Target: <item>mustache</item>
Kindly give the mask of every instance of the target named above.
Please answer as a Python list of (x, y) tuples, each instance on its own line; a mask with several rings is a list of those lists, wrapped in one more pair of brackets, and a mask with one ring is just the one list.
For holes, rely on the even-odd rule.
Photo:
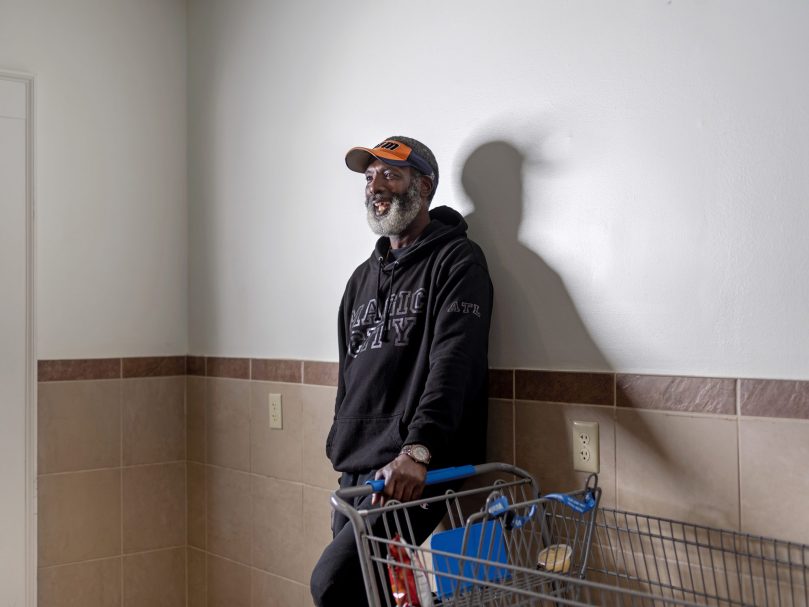
[(365, 201), (366, 207), (376, 203), (377, 202), (385, 201), (386, 200), (394, 204), (398, 201), (399, 197), (397, 196), (392, 196), (387, 198), (382, 194), (375, 194), (367, 196)]

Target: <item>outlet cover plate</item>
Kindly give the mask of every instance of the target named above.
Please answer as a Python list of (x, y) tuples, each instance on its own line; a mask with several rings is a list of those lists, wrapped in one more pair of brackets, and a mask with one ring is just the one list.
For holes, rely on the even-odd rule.
[(282, 403), (281, 394), (269, 393), (269, 427), (272, 429), (283, 429), (282, 416)]
[(600, 469), (599, 431), (597, 422), (573, 421), (571, 427), (571, 442), (574, 470), (584, 472), (599, 473)]

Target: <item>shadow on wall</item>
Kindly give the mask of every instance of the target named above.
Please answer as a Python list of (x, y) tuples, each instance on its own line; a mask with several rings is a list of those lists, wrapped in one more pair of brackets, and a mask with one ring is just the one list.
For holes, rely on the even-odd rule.
[[(523, 182), (527, 159), (519, 149), (506, 141), (491, 141), (478, 146), (465, 161), (461, 178), (463, 187), (474, 206), (474, 211), (466, 217), (471, 238), (480, 244), (486, 255), (494, 288), (494, 306), (490, 343), (490, 360), (496, 361), (495, 366), (518, 367), (546, 370), (569, 370), (610, 371), (610, 366), (584, 324), (560, 276), (538, 255), (519, 241), (519, 231), (526, 205)], [(579, 476), (573, 471), (572, 462), (565, 457), (562, 461), (539, 463), (540, 469), (534, 471), (541, 483), (549, 482), (555, 490), (572, 490), (580, 487)], [(566, 454), (570, 453), (568, 433), (562, 429), (566, 424), (563, 408), (553, 408), (559, 419), (547, 420), (547, 427), (556, 428), (559, 433), (552, 441)], [(522, 457), (517, 453), (518, 466)]]
[[(541, 257), (520, 242), (518, 236), (525, 206), (523, 184), (526, 156), (513, 145), (504, 141), (491, 141), (478, 146), (466, 160), (462, 173), (462, 185), (474, 205), (474, 211), (466, 217), (471, 237), (480, 244), (486, 255), (495, 292), (495, 305), (492, 322), (490, 357), (500, 366), (553, 370), (612, 371), (611, 365), (591, 336), (561, 278)], [(676, 477), (684, 474), (677, 459), (665, 451), (640, 416), (633, 422), (632, 433), (639, 444), (633, 447), (651, 466)], [(580, 479), (566, 459), (562, 465), (555, 459), (541, 475), (551, 477), (554, 485), (571, 490), (580, 486)], [(570, 453), (568, 433), (564, 431), (559, 446), (563, 454)], [(554, 427), (559, 428), (567, 423), (565, 413), (560, 409)], [(621, 421), (613, 409), (616, 430)]]
[(526, 159), (518, 149), (505, 141), (491, 141), (476, 148), (466, 161), (462, 173), (462, 184), (476, 210), (466, 217), (471, 237), (480, 244), (486, 255), (495, 292), (490, 349), (490, 357), (499, 363), (514, 361), (519, 366), (542, 369), (567, 370), (610, 371), (610, 365), (588, 332), (560, 276), (539, 256), (519, 241), (518, 234), (525, 204), (523, 189), (523, 170)]

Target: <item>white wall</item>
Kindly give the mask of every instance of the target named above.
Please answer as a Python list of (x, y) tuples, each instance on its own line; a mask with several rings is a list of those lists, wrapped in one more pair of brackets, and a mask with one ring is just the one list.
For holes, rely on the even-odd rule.
[(343, 167), (343, 152), (352, 145), (372, 145), (388, 134), (407, 134), (424, 140), (436, 152), (444, 175), (435, 201), (473, 214), (475, 236), (486, 246), (493, 272), (497, 305), (491, 357), (492, 365), (566, 369), (598, 369), (704, 375), (809, 378), (808, 286), (809, 162), (809, 5), (798, 1), (549, 1), (376, 3), (352, 1), (333, 3), (193, 0), (189, 5), (190, 349), (193, 353), (335, 360), (336, 307), (347, 275), (370, 251), (373, 240), (363, 218), (361, 179)]
[(186, 305), (185, 4), (159, 1), (130, 3), (0, 0), (0, 65), (37, 74), (39, 358), (179, 353), (186, 349), (186, 309), (190, 314), (190, 351), (200, 353), (333, 359), (336, 303), (348, 272), (368, 253), (373, 239), (363, 221), (358, 177), (342, 168), (344, 150), (398, 132), (420, 137), (435, 149), (445, 175), (436, 201), (471, 213), (475, 237), (487, 246), (498, 293), (491, 359), (493, 365), (805, 378), (809, 349), (804, 303), (807, 297), (807, 165), (809, 146), (807, 63), (807, 5), (797, 2), (655, 2), (581, 3), (537, 2), (473, 3), (375, 3), (219, 2), (196, 0), (190, 3), (190, 306)]
[(0, 484), (3, 488), (0, 497), (0, 605), (34, 605), (33, 601), (26, 602), (26, 588), (33, 575), (28, 566), (35, 566), (35, 558), (30, 560), (26, 542), (29, 538), (28, 519), (28, 470), (26, 463), (28, 437), (26, 433), (29, 358), (28, 295), (28, 220), (27, 171), (28, 147), (28, 91), (26, 82), (6, 77), (0, 71), (0, 310), (4, 311), (0, 319)]
[(184, 0), (155, 0), (120, 2), (101, 0), (0, 0), (0, 67), (35, 73), (37, 93), (37, 238), (38, 358), (66, 358), (182, 354), (187, 350), (186, 70), (186, 9)]

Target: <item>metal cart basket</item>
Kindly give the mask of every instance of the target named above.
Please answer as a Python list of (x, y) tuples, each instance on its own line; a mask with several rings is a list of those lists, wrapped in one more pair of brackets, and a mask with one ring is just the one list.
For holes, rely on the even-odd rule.
[[(587, 570), (588, 600), (595, 605), (692, 605), (799, 607), (809, 607), (809, 546), (785, 541), (601, 507), (597, 515), (590, 559)], [(602, 588), (595, 582), (602, 582), (607, 588)]]
[[(367, 595), (371, 606), (555, 605), (675, 606), (808, 606), (809, 546), (599, 507), (600, 491), (594, 474), (580, 492), (542, 495), (529, 473), (507, 464), (489, 464), (429, 472), (428, 485), (471, 477), (464, 488), (407, 503), (388, 502), (383, 508), (354, 510), (345, 500), (382, 489), (385, 484), (337, 491), (332, 496), (332, 507), (351, 519), (358, 547)], [(443, 526), (421, 545), (412, 542), (411, 512), (420, 507), (439, 507), (446, 510)]]

